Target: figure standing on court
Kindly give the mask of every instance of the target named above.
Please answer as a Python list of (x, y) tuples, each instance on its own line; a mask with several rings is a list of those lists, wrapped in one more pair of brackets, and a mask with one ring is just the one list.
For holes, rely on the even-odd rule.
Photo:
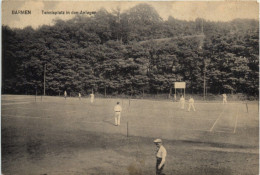
[(196, 112), (194, 105), (194, 99), (191, 97), (190, 96), (189, 103), (188, 111), (190, 111), (191, 106), (192, 107), (194, 112), (195, 110)]
[(223, 104), (227, 104), (227, 95), (225, 93), (221, 96), (223, 96)]
[(162, 146), (162, 141), (161, 139), (158, 139), (154, 140), (154, 142), (157, 148), (156, 153), (156, 175), (164, 175), (163, 170), (163, 169), (165, 165), (166, 158), (167, 152), (163, 145)]
[(78, 96), (79, 96), (79, 100), (81, 100), (81, 93), (79, 93)]
[(65, 101), (67, 97), (67, 93), (65, 89), (64, 94), (64, 95)]
[(185, 100), (183, 96), (183, 94), (180, 99), (181, 110), (182, 109), (184, 109), (185, 104)]
[(93, 91), (90, 95), (90, 98), (92, 104), (94, 101), (94, 94)]
[(116, 103), (118, 104), (114, 107), (115, 117), (115, 126), (119, 126), (120, 125), (120, 121), (121, 115), (122, 107), (121, 107), (119, 102)]

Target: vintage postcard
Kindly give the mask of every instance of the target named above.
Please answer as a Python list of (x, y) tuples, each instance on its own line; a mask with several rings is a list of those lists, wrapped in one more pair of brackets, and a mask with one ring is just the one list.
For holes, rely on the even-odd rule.
[(120, 175), (233, 175), (259, 175), (259, 20), (259, 4), (255, 1), (106, 1), (10, 1), (2, 1), (1, 94), (1, 172), (5, 175)]

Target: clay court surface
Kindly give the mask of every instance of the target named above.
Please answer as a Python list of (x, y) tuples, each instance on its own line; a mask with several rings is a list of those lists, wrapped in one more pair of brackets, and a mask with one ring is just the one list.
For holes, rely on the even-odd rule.
[[(209, 102), (195, 101), (196, 111), (187, 112), (187, 105), (185, 110), (181, 110), (179, 103), (165, 100), (163, 101), (96, 98), (92, 105), (89, 98), (69, 98), (65, 99), (61, 97), (44, 97), (24, 96), (2, 95), (1, 137), (2, 141), (2, 173), (6, 175), (53, 175), (64, 174), (79, 175), (83, 174), (90, 175), (138, 174), (149, 175), (155, 174), (155, 146), (152, 141), (156, 138), (162, 138), (167, 152), (166, 164), (164, 170), (165, 174), (184, 175), (259, 175), (259, 133), (258, 102), (248, 102), (236, 101), (224, 105), (219, 101)], [(120, 127), (114, 126), (114, 115), (113, 108), (117, 101), (121, 103), (123, 109)]]

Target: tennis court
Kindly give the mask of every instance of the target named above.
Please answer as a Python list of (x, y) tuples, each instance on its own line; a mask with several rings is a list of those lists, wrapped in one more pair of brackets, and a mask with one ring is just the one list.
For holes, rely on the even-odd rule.
[[(243, 172), (258, 174), (258, 103), (250, 102), (230, 102), (224, 105), (220, 102), (195, 102), (196, 111), (189, 111), (180, 109), (180, 104), (172, 101), (137, 100), (121, 99), (108, 99), (96, 98), (94, 104), (90, 104), (90, 99), (84, 98), (80, 100), (76, 98), (48, 97), (20, 96), (11, 96), (2, 96), (2, 129), (3, 169), (4, 174), (14, 174), (18, 172), (25, 175), (28, 167), (34, 174), (102, 174), (106, 172), (114, 174), (130, 174), (140, 169), (143, 174), (152, 174), (154, 166), (152, 139), (157, 138), (162, 138), (169, 153), (167, 160), (170, 166), (164, 170), (170, 174), (191, 174), (183, 166), (191, 167), (196, 174), (233, 174)], [(114, 117), (113, 107), (119, 100), (123, 108), (120, 127), (114, 126)], [(230, 163), (224, 165), (229, 168), (223, 170), (219, 169), (220, 163), (214, 165), (214, 161), (221, 161), (225, 152), (226, 158)], [(91, 163), (81, 155), (91, 156), (95, 162)], [(247, 162), (248, 168), (238, 168), (237, 164), (243, 165)], [(189, 154), (193, 154), (192, 159), (187, 160)], [(22, 167), (17, 166), (20, 162), (24, 162)], [(69, 165), (66, 161), (72, 163), (72, 159), (75, 165)], [(191, 164), (191, 160), (197, 160), (197, 163)], [(40, 165), (46, 167), (38, 169)], [(208, 168), (201, 169), (203, 165)], [(59, 171), (61, 167), (66, 170)], [(106, 157), (101, 159), (102, 155)], [(32, 163), (34, 159), (38, 160)]]

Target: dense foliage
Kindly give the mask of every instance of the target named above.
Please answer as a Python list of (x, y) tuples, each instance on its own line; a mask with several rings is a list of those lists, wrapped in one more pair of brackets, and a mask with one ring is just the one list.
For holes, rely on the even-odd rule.
[(193, 21), (181, 21), (170, 16), (165, 22), (152, 7), (146, 4), (140, 4), (127, 11), (122, 12), (118, 9), (111, 13), (102, 8), (92, 17), (78, 16), (68, 21), (56, 20), (53, 26), (44, 25), (35, 30), (30, 27), (22, 29), (12, 29), (7, 26), (3, 26), (2, 31), (2, 55), (2, 93), (35, 94), (36, 88), (39, 94), (43, 94), (43, 80), (44, 68), (46, 64), (46, 93), (50, 95), (57, 95), (65, 90), (69, 93), (89, 93), (92, 89), (96, 92), (111, 94), (169, 93), (173, 87), (173, 83), (177, 81), (185, 81), (187, 85), (187, 91), (191, 93), (203, 93), (204, 75), (206, 80), (208, 92), (215, 93), (244, 93), (253, 95), (258, 94), (259, 53), (258, 48), (259, 21), (246, 19), (238, 19), (228, 22), (213, 22), (200, 19)]

